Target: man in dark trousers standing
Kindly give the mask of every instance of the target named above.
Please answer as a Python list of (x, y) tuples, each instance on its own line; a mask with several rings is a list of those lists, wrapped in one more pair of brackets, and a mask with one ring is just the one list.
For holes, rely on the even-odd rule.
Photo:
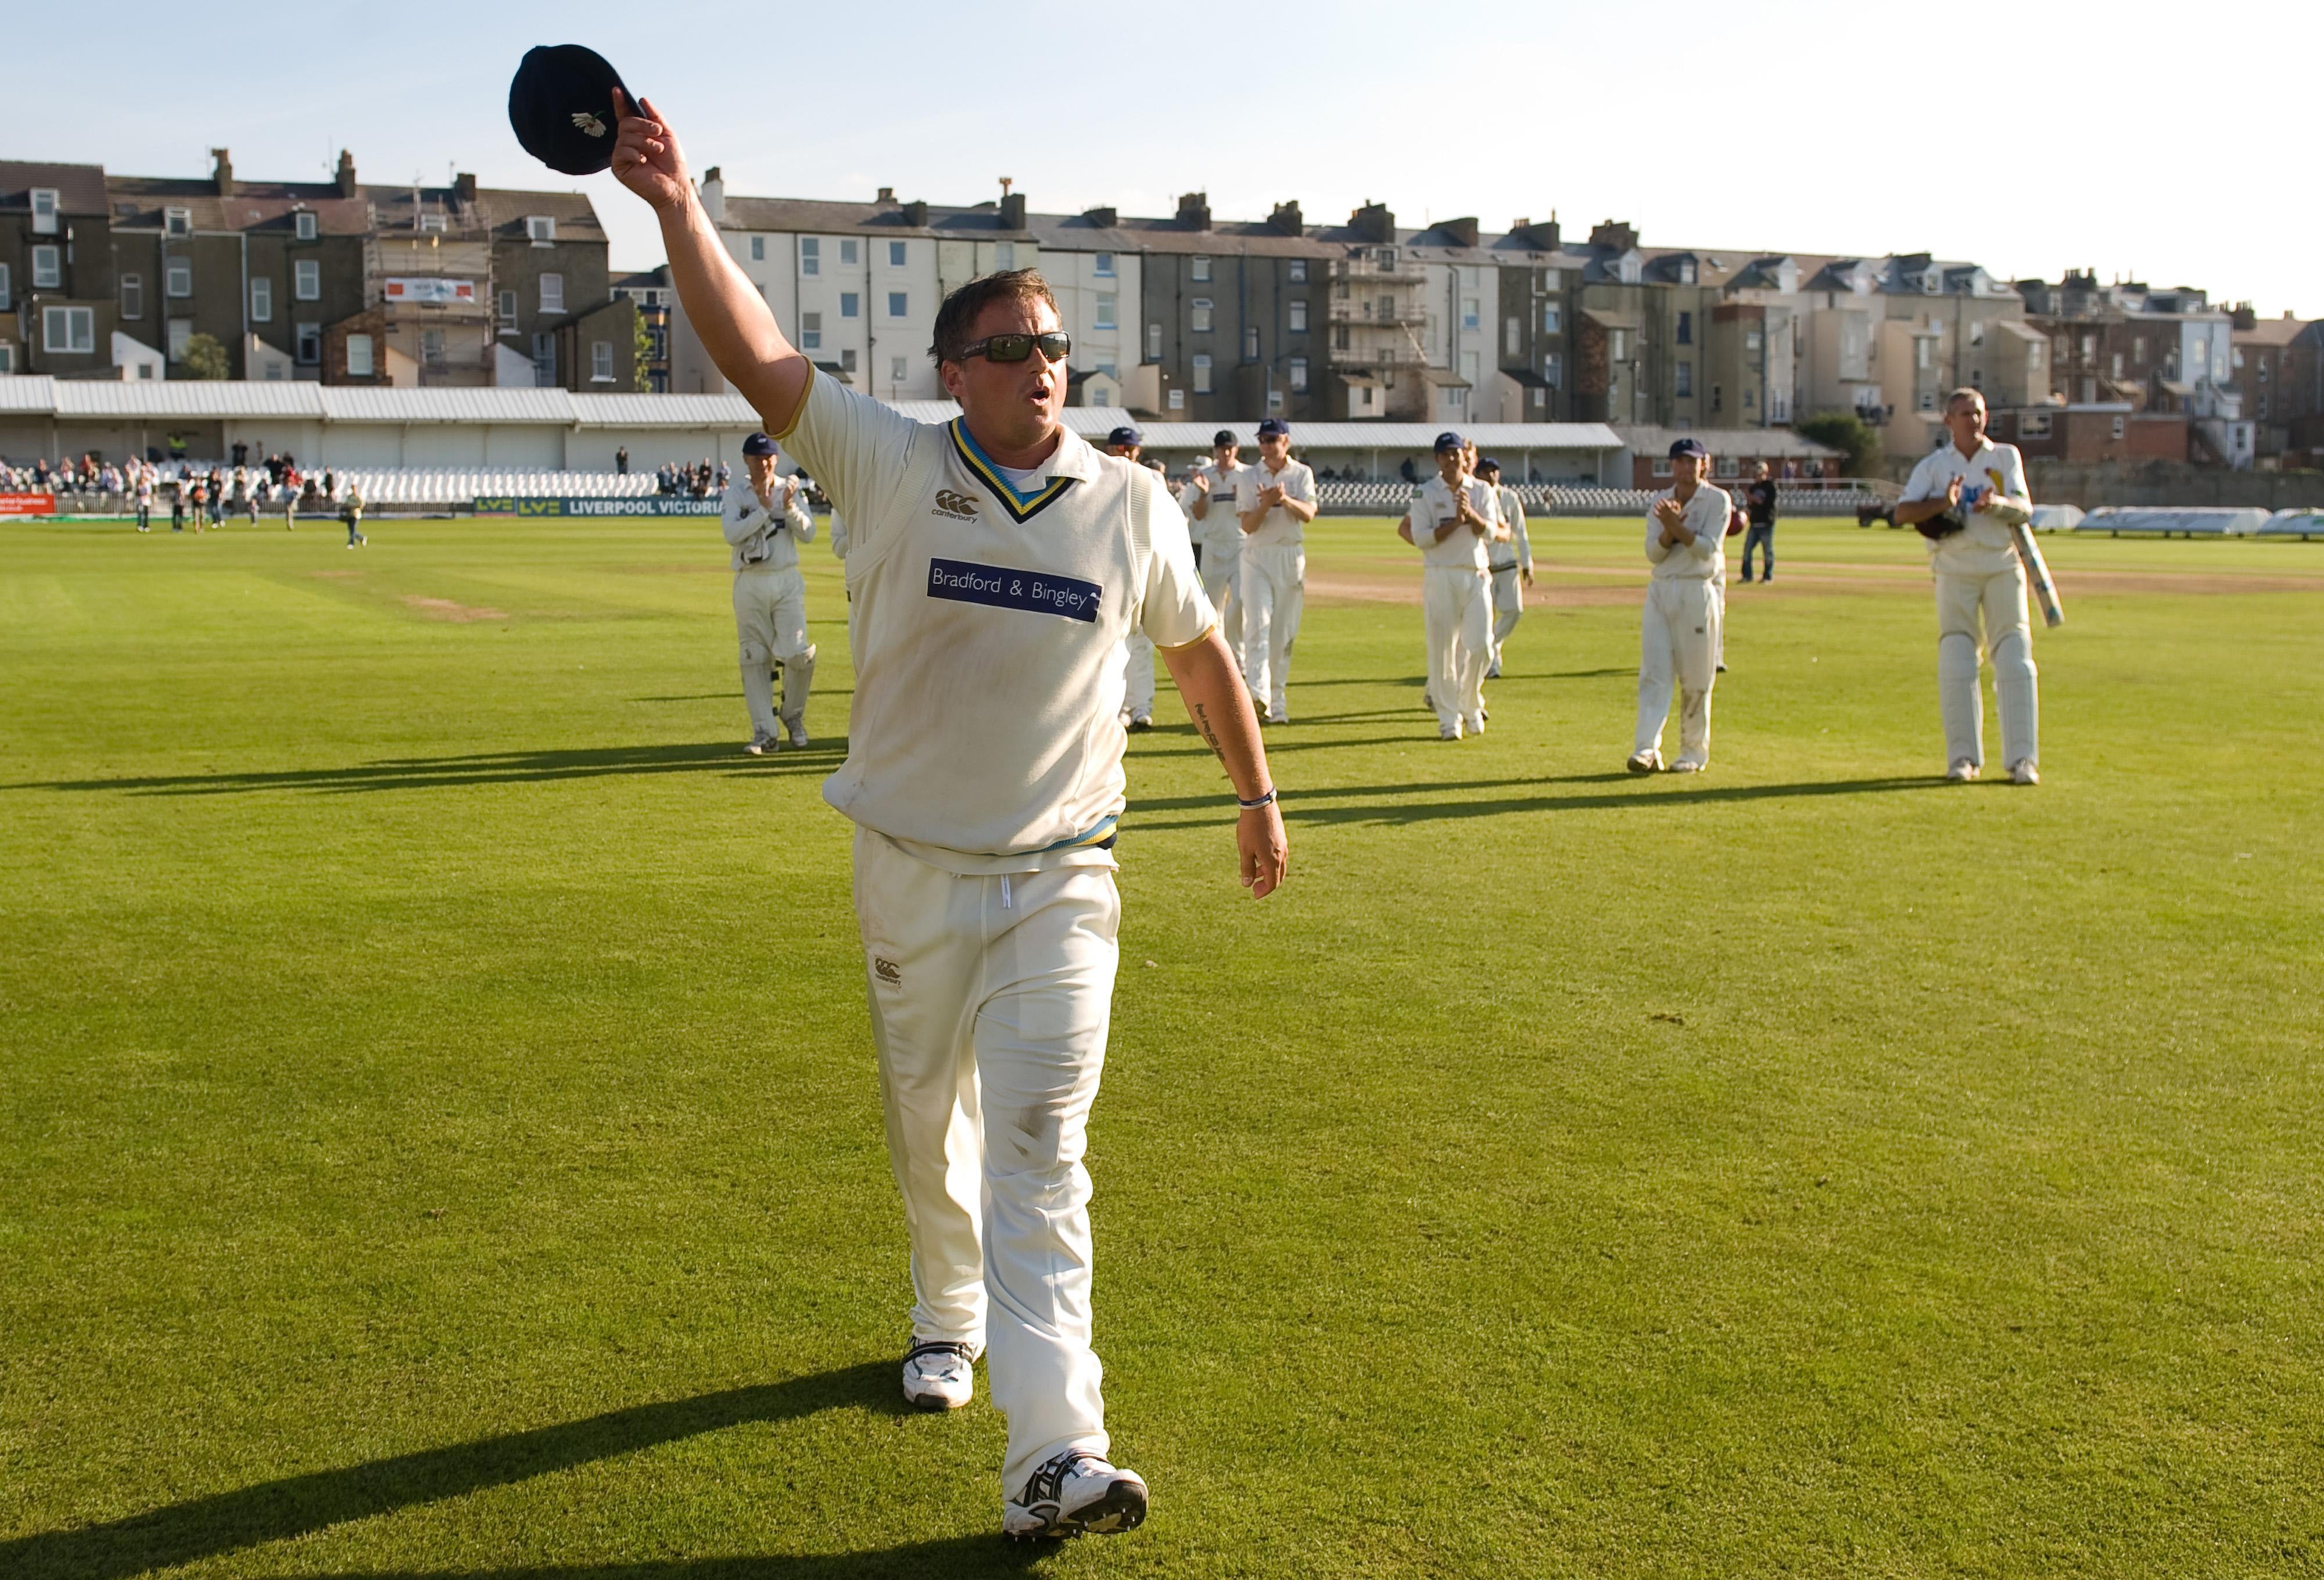
[(1741, 579), (1746, 583), (1751, 582), (1754, 549), (1765, 550), (1763, 582), (1772, 582), (1774, 568), (1773, 536), (1777, 509), (1777, 488), (1766, 461), (1760, 461), (1756, 466), (1754, 476), (1743, 490), (1748, 526), (1742, 555)]

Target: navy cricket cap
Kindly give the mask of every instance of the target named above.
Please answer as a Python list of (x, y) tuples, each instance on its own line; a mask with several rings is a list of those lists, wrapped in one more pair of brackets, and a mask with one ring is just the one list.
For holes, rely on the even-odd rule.
[(1700, 440), (1689, 436), (1674, 441), (1669, 448), (1669, 457), (1674, 459), (1687, 457), (1705, 459), (1709, 458), (1709, 452)]
[(524, 149), (552, 170), (570, 175), (588, 175), (609, 169), (618, 129), (613, 91), (619, 88), (635, 113), (635, 99), (609, 62), (586, 46), (567, 44), (534, 47), (524, 57), (510, 87), (509, 112), (512, 126)]
[(745, 457), (771, 457), (779, 453), (775, 440), (763, 432), (754, 432), (742, 441), (742, 451)]
[(1279, 419), (1268, 418), (1259, 423), (1257, 430), (1259, 438), (1279, 437), (1287, 439), (1291, 434), (1287, 423)]
[(1477, 470), (1480, 473), (1489, 471), (1498, 474), (1501, 468), (1499, 459), (1489, 457), (1481, 457), (1477, 464)]
[(1447, 430), (1437, 434), (1433, 447), (1435, 451), (1458, 450), (1463, 448), (1464, 442), (1461, 435), (1452, 430)]
[(1142, 446), (1142, 437), (1135, 427), (1125, 425), (1113, 429), (1108, 436), (1106, 442), (1109, 446)]
[(1231, 430), (1224, 429), (1215, 431), (1213, 442), (1213, 448), (1222, 446), (1234, 445), (1239, 447), (1240, 443), (1238, 436)]

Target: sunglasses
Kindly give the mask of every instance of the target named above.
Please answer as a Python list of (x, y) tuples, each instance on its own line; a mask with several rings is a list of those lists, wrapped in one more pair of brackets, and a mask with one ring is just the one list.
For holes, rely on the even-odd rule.
[(1012, 364), (1027, 360), (1036, 346), (1049, 363), (1064, 362), (1071, 351), (1071, 335), (1061, 330), (1036, 335), (1016, 333), (1001, 334), (972, 342), (961, 349), (957, 359), (964, 361), (981, 355), (996, 363)]

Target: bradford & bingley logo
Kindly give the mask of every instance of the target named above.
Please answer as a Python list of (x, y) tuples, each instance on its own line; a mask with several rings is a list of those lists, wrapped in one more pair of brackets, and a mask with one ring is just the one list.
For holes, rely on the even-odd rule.
[(949, 489), (939, 489), (936, 494), (933, 513), (961, 521), (974, 521), (979, 505), (975, 499)]

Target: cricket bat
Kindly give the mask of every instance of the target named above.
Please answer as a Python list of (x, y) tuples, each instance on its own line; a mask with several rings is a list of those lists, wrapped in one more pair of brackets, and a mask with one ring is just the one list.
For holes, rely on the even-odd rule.
[(2055, 628), (2063, 624), (2064, 614), (2050, 572), (2028, 524), (2016, 522), (2010, 529), (2015, 544), (2040, 604), (2046, 626)]

